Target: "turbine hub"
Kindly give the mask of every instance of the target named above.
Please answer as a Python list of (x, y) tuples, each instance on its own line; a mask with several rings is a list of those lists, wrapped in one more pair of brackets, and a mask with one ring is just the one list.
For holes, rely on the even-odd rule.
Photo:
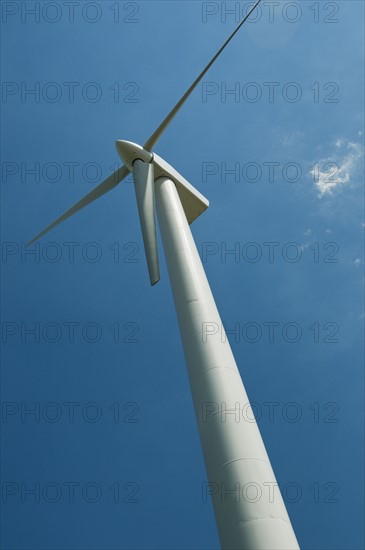
[(139, 159), (146, 163), (151, 163), (153, 159), (153, 154), (148, 151), (141, 146), (135, 143), (129, 141), (121, 140), (117, 140), (115, 143), (117, 151), (124, 163), (131, 172), (133, 171), (133, 163), (138, 159)]

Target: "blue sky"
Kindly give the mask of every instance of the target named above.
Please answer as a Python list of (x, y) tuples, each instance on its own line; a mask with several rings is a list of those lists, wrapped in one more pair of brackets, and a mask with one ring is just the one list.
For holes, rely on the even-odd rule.
[[(144, 142), (235, 26), (235, 14), (224, 13), (241, 2), (111, 2), (104, 0), (71, 7), (63, 2), (2, 2), (2, 263), (4, 287), (2, 305), (3, 494), (2, 543), (7, 550), (217, 549), (219, 545), (211, 504), (201, 499), (205, 473), (165, 262), (161, 253), (162, 280), (153, 290), (149, 284), (131, 179), (50, 233), (27, 256), (24, 243), (82, 196), (117, 166), (116, 138)], [(257, 19), (238, 34), (154, 148), (210, 200), (210, 209), (191, 226), (226, 327), (239, 331), (230, 340), (244, 383), (258, 414), (260, 428), (302, 549), (355, 550), (363, 548), (363, 281), (363, 2), (349, 0), (336, 2), (265, 3)]]

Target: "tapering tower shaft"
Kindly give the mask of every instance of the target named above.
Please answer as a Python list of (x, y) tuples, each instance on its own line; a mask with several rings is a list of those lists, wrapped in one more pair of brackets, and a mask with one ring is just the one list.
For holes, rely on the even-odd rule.
[(172, 180), (162, 176), (156, 180), (156, 202), (159, 222), (184, 350), (195, 409), (206, 466), (208, 482), (202, 482), (202, 498), (212, 497), (222, 549), (259, 550), (295, 550), (299, 547), (257, 425), (253, 417), (241, 414), (249, 408), (249, 401), (224, 329), (176, 188)]

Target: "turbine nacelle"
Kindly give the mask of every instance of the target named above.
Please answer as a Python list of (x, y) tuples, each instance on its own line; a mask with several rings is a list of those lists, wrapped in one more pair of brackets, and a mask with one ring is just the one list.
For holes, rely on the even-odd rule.
[(168, 163), (156, 153), (152, 153), (142, 146), (138, 144), (125, 140), (117, 140), (115, 143), (118, 154), (130, 172), (136, 173), (136, 161), (139, 160), (148, 164), (152, 163), (154, 167), (154, 179), (161, 177), (167, 177), (172, 180), (175, 184), (185, 212), (189, 225), (209, 207), (209, 201), (178, 172)]
[(132, 172), (145, 251), (151, 284), (154, 285), (159, 281), (160, 275), (157, 236), (157, 229), (155, 209), (155, 179), (162, 177), (167, 177), (173, 181), (179, 194), (188, 222), (191, 223), (209, 206), (209, 202), (171, 166), (159, 156), (152, 153), (145, 148), (135, 143), (119, 139), (116, 143), (116, 150), (127, 168)]

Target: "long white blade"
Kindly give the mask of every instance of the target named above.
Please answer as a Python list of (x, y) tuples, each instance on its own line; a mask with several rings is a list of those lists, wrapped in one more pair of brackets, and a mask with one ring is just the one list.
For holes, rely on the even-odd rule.
[(137, 202), (145, 250), (151, 285), (155, 285), (160, 279), (160, 275), (158, 251), (155, 211), (154, 176), (154, 168), (152, 164), (137, 160), (134, 164), (134, 169), (133, 174), (135, 191)]
[(150, 151), (169, 124), (205, 75), (216, 60), (224, 50), (241, 28), (262, 0), (258, 0), (242, 20), (233, 32), (199, 75), (178, 102), (173, 108), (160, 125), (145, 143), (144, 148)]
[(80, 210), (117, 186), (129, 173), (129, 170), (124, 166), (118, 169), (110, 176), (96, 187), (73, 206), (49, 225), (26, 244), (30, 245), (68, 218)]
[[(262, 0), (258, 0), (249, 11), (233, 32), (199, 75), (174, 107), (155, 131), (145, 143), (144, 148), (150, 150), (155, 144), (164, 131), (180, 109), (213, 64), (253, 12)], [(126, 177), (130, 171), (124, 166), (120, 168), (67, 211), (27, 243), (29, 245), (33, 243), (65, 220), (98, 198), (112, 189)], [(150, 239), (153, 226), (148, 227), (146, 235), (148, 246), (148, 254), (146, 247), (147, 260), (149, 266), (152, 270), (151, 280), (159, 281), (158, 259), (157, 254), (157, 245)], [(153, 177), (151, 185), (145, 185), (145, 193), (147, 198), (147, 204), (152, 201), (154, 196)], [(152, 223), (150, 206), (142, 210), (144, 223), (148, 220)], [(141, 197), (138, 199), (140, 191), (138, 191), (137, 200), (144, 202)], [(145, 232), (143, 235), (145, 240)]]

